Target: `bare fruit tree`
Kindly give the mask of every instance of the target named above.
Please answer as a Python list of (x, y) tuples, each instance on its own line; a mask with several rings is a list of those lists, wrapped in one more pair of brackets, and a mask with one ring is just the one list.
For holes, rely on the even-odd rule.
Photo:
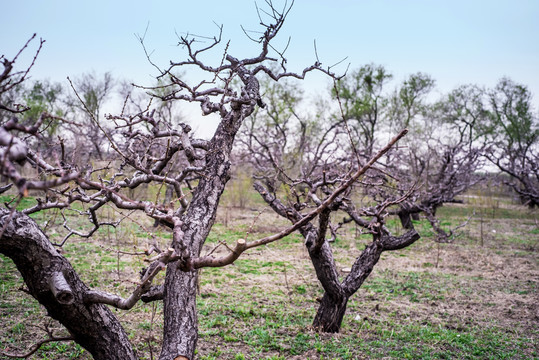
[[(66, 104), (69, 110), (71, 121), (65, 125), (78, 141), (79, 151), (84, 151), (89, 157), (99, 160), (103, 160), (108, 140), (104, 133), (111, 134), (113, 127), (109, 126), (108, 122), (103, 119), (103, 108), (105, 104), (111, 97), (114, 90), (115, 82), (113, 76), (109, 73), (105, 73), (101, 79), (94, 73), (86, 73), (74, 80), (68, 79), (77, 92), (67, 97)], [(91, 145), (90, 149), (87, 145)]]
[[(479, 173), (484, 164), (482, 154), (485, 147), (481, 130), (485, 125), (487, 114), (484, 102), (484, 92), (476, 86), (466, 85), (455, 89), (430, 106), (423, 103), (420, 88), (416, 85), (429, 80), (423, 75), (412, 75), (402, 86), (397, 101), (393, 101), (393, 109), (399, 109), (406, 114), (415, 113), (410, 108), (418, 107), (423, 110), (414, 116), (403, 116), (421, 141), (409, 141), (404, 144), (406, 148), (405, 155), (394, 159), (394, 163), (406, 165), (401, 167), (394, 167), (394, 172), (405, 184), (418, 183), (417, 190), (411, 198), (401, 204), (397, 212), (404, 228), (413, 228), (412, 218), (420, 214), (425, 215), (436, 233), (438, 241), (447, 242), (452, 240), (453, 230), (448, 231), (441, 228), (436, 217), (437, 210), (446, 203), (457, 202), (456, 197), (484, 179)], [(408, 191), (405, 187), (402, 192)]]
[[(385, 225), (391, 210), (411, 196), (413, 189), (402, 196), (388, 186), (384, 191), (384, 172), (371, 167), (381, 154), (386, 155), (396, 140), (407, 132), (402, 132), (387, 145), (375, 151), (373, 140), (365, 144), (366, 152), (360, 155), (353, 143), (356, 133), (350, 131), (347, 116), (328, 121), (320, 108), (315, 115), (298, 116), (301, 97), (293, 84), (264, 82), (265, 88), (264, 92), (269, 95), (266, 109), (260, 110), (249, 119), (243, 131), (238, 149), (254, 168), (255, 188), (266, 202), (277, 214), (295, 224), (304, 223), (299, 229), (317, 276), (325, 292), (313, 322), (313, 327), (325, 332), (339, 332), (349, 298), (357, 292), (378, 262), (383, 252), (405, 248), (420, 238), (415, 228), (397, 236), (393, 235)], [(371, 236), (371, 241), (348, 269), (349, 264), (340, 264), (346, 269), (343, 280), (341, 269), (334, 258), (331, 242), (336, 239), (339, 228), (352, 222), (360, 229), (360, 233)], [(338, 191), (338, 195), (330, 205), (321, 211), (316, 222), (304, 222), (305, 217), (311, 213), (310, 209), (318, 208)], [(363, 180), (341, 190), (347, 181), (361, 171), (365, 176)], [(375, 118), (370, 112), (369, 119)]]
[(437, 209), (446, 203), (455, 202), (457, 197), (482, 179), (475, 174), (483, 166), (482, 153), (484, 146), (481, 129), (486, 120), (486, 111), (484, 105), (484, 93), (476, 87), (464, 86), (454, 90), (435, 103), (428, 98), (435, 86), (435, 81), (428, 75), (421, 72), (409, 75), (393, 92), (387, 90), (388, 81), (393, 77), (383, 67), (370, 64), (362, 67), (340, 81), (336, 82), (332, 92), (339, 101), (341, 108), (342, 118), (346, 119), (353, 139), (365, 139), (358, 145), (358, 156), (363, 157), (381, 146), (380, 140), (397, 129), (408, 128), (412, 135), (399, 144), (401, 151), (394, 152), (384, 164), (384, 169), (390, 176), (385, 180), (392, 182), (397, 179), (396, 185), (401, 197), (409, 193), (410, 189), (414, 188), (413, 194), (405, 197), (398, 207), (389, 209), (392, 215), (398, 215), (402, 224), (405, 229), (413, 229), (412, 219), (417, 220), (422, 213), (429, 221), (441, 242), (451, 241), (453, 230), (442, 229), (436, 216)]
[(488, 94), (490, 109), (489, 126), (485, 131), (490, 146), (485, 154), (489, 161), (497, 167), (505, 177), (502, 181), (513, 189), (523, 203), (532, 208), (539, 206), (539, 116), (533, 106), (531, 93), (525, 86), (514, 82), (504, 77)]
[[(396, 129), (409, 127), (414, 135), (399, 144), (399, 149), (392, 149), (380, 164), (369, 170), (364, 178), (338, 197), (334, 203), (320, 214), (317, 224), (309, 223), (299, 228), (317, 275), (325, 292), (313, 323), (314, 327), (329, 332), (339, 331), (348, 300), (363, 284), (379, 260), (382, 252), (401, 249), (413, 244), (420, 236), (413, 226), (412, 218), (423, 213), (437, 234), (436, 241), (447, 242), (453, 239), (454, 231), (442, 228), (435, 211), (444, 204), (455, 201), (456, 197), (482, 179), (474, 173), (482, 166), (481, 156), (484, 146), (480, 129), (486, 121), (483, 92), (474, 87), (463, 87), (455, 90), (433, 105), (425, 100), (434, 86), (434, 80), (422, 73), (412, 74), (392, 94), (384, 90), (392, 76), (383, 67), (369, 64), (334, 82), (331, 92), (339, 106), (335, 112), (325, 102), (310, 114), (299, 109), (306, 108), (301, 94), (293, 83), (262, 81), (268, 107), (255, 111), (243, 128), (238, 149), (243, 159), (247, 159), (254, 170), (255, 188), (275, 213), (297, 224), (309, 209), (321, 205), (323, 196), (327, 196), (340, 186), (348, 174), (359, 168), (384, 146), (380, 140)], [(333, 256), (330, 241), (338, 239), (340, 229), (349, 224), (355, 224), (356, 232), (372, 239), (351, 265), (339, 264), (347, 270), (343, 275)], [(391, 216), (398, 216), (404, 229), (394, 235), (385, 224)]]
[[(228, 46), (219, 54), (217, 64), (210, 65), (201, 58), (218, 50), (221, 43), (221, 34), (202, 46), (196, 37), (180, 37), (180, 44), (187, 52), (186, 60), (174, 62), (160, 73), (161, 86), (148, 89), (163, 101), (181, 101), (199, 104), (203, 115), (215, 114), (220, 120), (210, 141), (194, 138), (190, 126), (183, 123), (175, 124), (148, 106), (136, 113), (112, 115), (106, 118), (109, 128), (96, 123), (117, 160), (96, 166), (72, 163), (67, 149), (60, 148), (49, 159), (32, 150), (40, 138), (40, 126), (52, 118), (45, 112), (35, 124), (28, 126), (18, 121), (16, 114), (24, 109), (2, 104), (13, 116), (0, 127), (0, 172), (18, 191), (18, 201), (32, 192), (38, 203), (19, 212), (14, 204), (0, 210), (0, 252), (11, 258), (22, 275), (30, 293), (45, 307), (49, 315), (60, 322), (69, 332), (69, 337), (89, 351), (95, 359), (136, 359), (137, 355), (117, 317), (108, 306), (124, 310), (131, 308), (140, 301), (162, 301), (164, 308), (163, 340), (160, 359), (193, 359), (198, 338), (196, 300), (199, 269), (206, 267), (219, 267), (231, 264), (246, 250), (276, 241), (295, 231), (315, 228), (313, 221), (318, 218), (320, 231), (307, 236), (314, 256), (322, 256), (321, 262), (315, 262), (315, 266), (325, 266), (328, 246), (324, 236), (330, 209), (340, 203), (349, 190), (406, 132), (402, 132), (367, 162), (331, 179), (331, 185), (320, 194), (316, 206), (303, 213), (295, 212), (290, 218), (294, 224), (276, 234), (248, 242), (240, 238), (227, 254), (216, 257), (201, 252), (215, 220), (217, 209), (231, 172), (231, 153), (239, 128), (254, 110), (264, 105), (258, 78), (265, 74), (274, 81), (289, 77), (303, 79), (308, 72), (316, 70), (334, 76), (318, 62), (299, 73), (287, 72), (283, 54), (270, 55), (271, 43), (281, 29), (290, 9), (276, 10), (269, 1), (270, 8), (261, 19), (262, 33), (255, 41), (260, 44), (260, 53), (252, 58), (238, 59), (227, 52)], [(165, 249), (156, 244), (146, 250), (149, 265), (141, 271), (141, 278), (127, 298), (88, 287), (59, 250), (72, 236), (91, 237), (102, 227), (114, 226), (134, 212), (142, 213), (168, 227), (172, 233), (172, 239)], [(70, 226), (67, 217), (64, 223), (66, 235), (55, 244), (28, 215), (50, 209), (70, 210), (76, 203), (84, 209), (72, 209), (89, 220), (90, 227), (86, 232)], [(173, 187), (174, 195), (171, 201), (164, 204), (154, 199), (129, 197), (129, 191), (150, 184), (160, 188)], [(371, 253), (365, 255), (377, 259), (381, 251), (403, 246), (385, 233), (380, 223), (373, 223), (374, 240)], [(3, 57), (4, 71), (0, 78), (0, 89), (9, 88), (10, 84), (24, 81), (27, 71), (12, 72), (14, 60)], [(357, 269), (346, 287), (338, 290), (348, 296), (369, 271)], [(203, 77), (194, 83), (189, 83), (176, 75), (183, 68), (196, 68)], [(111, 206), (123, 214), (119, 221), (110, 221), (99, 216), (105, 206)], [(27, 164), (43, 177), (39, 179), (23, 175), (21, 166)], [(152, 284), (156, 276), (163, 269), (166, 273), (163, 284)], [(331, 271), (321, 275), (330, 277), (329, 285), (337, 275)], [(281, 63), (278, 72), (269, 64)], [(58, 339), (52, 332), (49, 340)], [(324, 302), (337, 300), (333, 296)]]

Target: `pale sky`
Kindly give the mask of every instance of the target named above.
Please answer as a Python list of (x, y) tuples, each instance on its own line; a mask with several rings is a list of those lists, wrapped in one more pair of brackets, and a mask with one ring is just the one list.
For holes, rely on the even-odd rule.
[[(354, 69), (368, 63), (384, 65), (398, 80), (418, 71), (430, 74), (436, 81), (438, 92), (447, 92), (459, 85), (470, 83), (491, 87), (504, 75), (528, 86), (534, 96), (534, 102), (539, 104), (539, 0), (296, 0), (294, 5), (275, 45), (279, 48), (291, 38), (291, 44), (286, 54), (291, 70), (298, 70), (315, 62), (312, 40), (316, 40), (320, 60), (327, 66), (347, 57), (346, 63), (336, 70), (344, 71), (347, 62)], [(3, 13), (0, 37), (0, 53), (12, 58), (33, 32), (47, 41), (31, 74), (33, 78), (64, 82), (67, 76), (75, 77), (85, 72), (94, 71), (98, 73), (109, 71), (117, 78), (123, 78), (148, 86), (156, 72), (148, 62), (134, 34), (143, 34), (148, 24), (146, 43), (155, 63), (165, 68), (169, 60), (184, 60), (186, 54), (178, 47), (176, 34), (193, 33), (212, 37), (218, 33), (214, 23), (224, 24), (223, 41), (231, 40), (229, 53), (236, 57), (250, 57), (259, 53), (258, 45), (248, 40), (239, 26), (254, 30), (260, 30), (254, 1), (191, 0), (129, 1), (110, 0), (86, 1), (60, 0), (0, 0)], [(327, 89), (327, 82), (310, 80), (308, 86), (321, 93)], [(216, 66), (221, 59), (222, 52), (216, 52), (209, 60)], [(260, 8), (267, 8), (264, 1), (257, 2)], [(279, 8), (285, 1), (273, 0)], [(18, 66), (24, 66), (27, 59), (22, 58)]]

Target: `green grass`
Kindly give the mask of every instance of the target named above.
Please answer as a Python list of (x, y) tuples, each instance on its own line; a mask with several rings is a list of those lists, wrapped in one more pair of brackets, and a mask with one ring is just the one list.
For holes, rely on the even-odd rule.
[(66, 342), (51, 342), (42, 346), (38, 351), (35, 357), (42, 359), (48, 359), (52, 360), (57, 359), (60, 357), (67, 359), (80, 359), (83, 354), (85, 354), (85, 350), (79, 345), (74, 343)]
[(437, 275), (426, 272), (396, 272), (388, 270), (382, 274), (368, 278), (363, 288), (367, 292), (378, 296), (382, 296), (387, 300), (402, 297), (407, 297), (411, 302), (428, 301), (443, 300), (446, 292), (447, 282), (451, 280), (449, 276)]
[(37, 204), (37, 202), (35, 198), (30, 196), (21, 198), (15, 195), (0, 195), (0, 203), (4, 204), (8, 204), (12, 206), (18, 203), (17, 207), (15, 208), (18, 210), (22, 210), (33, 206)]
[[(508, 359), (519, 358), (523, 352), (538, 355), (529, 351), (537, 344), (534, 338), (519, 337), (507, 330), (497, 327), (483, 328), (476, 326), (456, 327), (412, 321), (404, 321), (390, 317), (376, 316), (366, 319), (354, 320), (349, 318), (345, 323), (342, 333), (334, 336), (314, 333), (309, 327), (310, 319), (302, 310), (285, 303), (276, 303), (268, 307), (258, 305), (235, 309), (214, 303), (199, 303), (201, 315), (205, 318), (210, 317), (215, 320), (200, 323), (203, 343), (207, 337), (218, 343), (224, 344), (231, 343), (230, 347), (239, 342), (247, 344), (253, 353), (278, 352), (284, 358), (304, 354), (314, 348), (319, 358), (354, 359), (358, 357), (406, 359), (448, 359), (452, 358), (475, 359)], [(246, 302), (249, 298), (241, 297), (241, 301), (225, 298), (223, 302)], [(221, 356), (230, 355), (223, 348), (230, 348), (223, 345)], [(257, 359), (248, 355), (244, 358)]]
[(465, 206), (458, 206), (446, 205), (439, 208), (436, 215), (441, 219), (454, 218), (464, 219), (471, 216), (475, 213), (475, 218), (480, 218), (482, 214), (485, 219), (532, 219), (537, 216), (526, 207), (474, 207), (473, 205)]

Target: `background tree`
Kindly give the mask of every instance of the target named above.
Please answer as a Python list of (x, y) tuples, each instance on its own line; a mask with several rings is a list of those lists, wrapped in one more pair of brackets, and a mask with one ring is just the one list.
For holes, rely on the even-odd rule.
[(400, 103), (404, 109), (393, 113), (405, 115), (401, 118), (408, 123), (417, 141), (408, 141), (403, 145), (407, 147), (407, 155), (394, 161), (398, 166), (394, 173), (408, 186), (400, 191), (405, 192), (411, 184), (417, 183), (415, 194), (401, 204), (398, 215), (404, 228), (413, 228), (411, 218), (421, 213), (425, 214), (438, 234), (441, 241), (449, 241), (452, 234), (446, 232), (438, 226), (438, 221), (435, 217), (437, 209), (444, 204), (456, 201), (457, 197), (482, 179), (476, 172), (482, 168), (481, 154), (483, 147), (481, 139), (481, 126), (484, 126), (486, 114), (482, 89), (472, 86), (463, 86), (452, 91), (435, 104), (425, 104), (425, 98), (434, 83), (428, 76), (417, 73), (404, 82), (399, 94)]
[(539, 206), (539, 116), (532, 106), (532, 95), (524, 85), (518, 84), (507, 78), (503, 78), (498, 83), (495, 88), (489, 91), (488, 95), (490, 107), (489, 126), (487, 130), (487, 137), (491, 147), (484, 153), (488, 160), (498, 168), (508, 179), (504, 180), (518, 195), (522, 203), (532, 207)]
[(392, 75), (382, 66), (371, 64), (364, 66), (353, 72), (336, 82), (333, 91), (333, 95), (339, 99), (342, 111), (338, 113), (337, 118), (346, 121), (354, 139), (358, 142), (358, 147), (364, 156), (368, 157), (372, 155), (378, 138), (377, 134), (381, 129), (384, 113), (388, 104), (388, 99), (385, 93), (387, 89), (388, 82), (392, 79)]
[[(365, 168), (353, 156), (351, 161), (347, 150), (353, 148), (346, 126), (347, 119), (339, 119), (332, 121), (307, 115), (298, 116), (301, 99), (293, 84), (263, 82), (264, 93), (269, 94), (266, 108), (256, 111), (244, 125), (242, 157), (249, 160), (254, 169), (256, 181), (254, 186), (265, 201), (276, 213), (294, 224), (301, 223), (311, 210), (317, 208), (349, 180), (349, 174), (360, 172)], [(368, 193), (381, 195), (378, 172), (367, 171), (365, 179), (358, 185), (348, 188), (329, 206), (319, 214), (317, 223), (307, 223), (299, 228), (317, 276), (325, 292), (313, 322), (314, 328), (327, 332), (339, 332), (349, 298), (359, 289), (378, 261), (382, 252), (406, 247), (420, 238), (414, 229), (400, 236), (393, 236), (384, 224), (388, 214), (387, 209), (403, 201), (406, 196), (402, 198), (392, 197), (385, 193), (377, 205), (355, 206), (362, 194)], [(338, 265), (334, 258), (330, 242), (336, 238), (337, 228), (352, 220), (367, 234), (372, 234), (372, 241), (355, 261), (349, 272), (342, 281)], [(386, 146), (370, 159), (369, 165), (390, 149)], [(345, 220), (339, 224), (335, 220), (344, 216)], [(371, 112), (368, 116), (379, 116)], [(369, 141), (370, 145), (374, 146), (374, 141)], [(270, 146), (266, 145), (268, 137)]]
[[(108, 146), (108, 136), (114, 136), (111, 132), (112, 128), (104, 119), (103, 108), (106, 103), (112, 96), (116, 82), (110, 73), (104, 73), (101, 79), (94, 73), (86, 73), (70, 82), (72, 88), (66, 101), (71, 113), (71, 121), (68, 126), (69, 130), (74, 136), (76, 144), (76, 149), (83, 154), (103, 160), (107, 151), (106, 146)], [(93, 151), (88, 152), (88, 144)]]

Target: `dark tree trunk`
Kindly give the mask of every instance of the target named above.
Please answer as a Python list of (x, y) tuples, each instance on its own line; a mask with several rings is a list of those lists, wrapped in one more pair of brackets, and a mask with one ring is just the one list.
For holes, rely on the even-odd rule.
[[(255, 104), (240, 107), (241, 110), (229, 112), (221, 121), (210, 143), (206, 158), (205, 174), (200, 180), (193, 194), (193, 198), (186, 212), (182, 217), (181, 233), (178, 237), (174, 236), (173, 247), (179, 253), (187, 255), (187, 259), (199, 256), (203, 245), (214, 223), (218, 205), (226, 184), (230, 177), (230, 155), (235, 137), (244, 117), (249, 116), (254, 109)], [(164, 290), (164, 312), (165, 316), (163, 345), (159, 360), (193, 360), (198, 336), (198, 331), (196, 311), (196, 296), (198, 272), (180, 261), (173, 264), (168, 264)]]
[(310, 225), (301, 230), (306, 239), (306, 245), (318, 279), (321, 283), (325, 291), (313, 323), (313, 327), (318, 331), (324, 332), (335, 333), (339, 332), (346, 309), (349, 296), (344, 292), (338, 277), (338, 274), (333, 256), (331, 247), (328, 242), (324, 240), (320, 247), (317, 247), (313, 239), (318, 236), (317, 231)]
[[(368, 245), (354, 264), (351, 271), (342, 284), (332, 279), (333, 288), (324, 286), (326, 291), (322, 299), (313, 323), (313, 327), (320, 331), (334, 333), (339, 332), (346, 309), (348, 299), (358, 290), (369, 275), (378, 261), (383, 250), (383, 246), (380, 242), (376, 241)], [(325, 265), (326, 271), (335, 272), (335, 264), (331, 270)], [(316, 260), (311, 257), (316, 268)], [(317, 270), (318, 277), (320, 281), (320, 275)]]
[(323, 297), (313, 322), (313, 327), (317, 330), (322, 332), (335, 333), (339, 332), (346, 309), (348, 300), (348, 297), (344, 296), (333, 297), (325, 293)]
[(401, 224), (404, 229), (412, 229), (413, 227), (412, 218), (410, 213), (406, 211), (402, 211), (401, 209), (398, 214)]
[[(68, 329), (75, 341), (91, 353), (95, 360), (105, 360), (116, 359), (121, 360), (138, 359), (128, 339), (127, 335), (116, 317), (104, 304), (92, 304), (88, 305), (83, 302), (84, 295), (88, 290), (68, 261), (56, 251), (46, 236), (32, 219), (25, 215), (15, 212), (10, 220), (10, 210), (0, 209), (0, 228), (6, 225), (5, 230), (0, 239), (0, 252), (11, 258), (21, 274), (32, 296), (47, 309), (48, 315), (57, 320)], [(63, 291), (59, 292), (52, 285), (56, 276), (65, 279)]]
[(419, 215), (419, 211), (411, 211), (407, 209), (401, 209), (398, 213), (399, 219), (403, 228), (409, 230), (414, 229), (413, 223), (412, 220), (418, 221), (420, 220)]
[[(327, 279), (331, 279), (332, 287), (324, 286), (326, 292), (322, 299), (312, 326), (320, 331), (334, 333), (339, 332), (346, 309), (348, 299), (359, 289), (368, 277), (379, 260), (382, 252), (396, 250), (404, 248), (412, 244), (420, 238), (418, 233), (414, 230), (411, 230), (401, 236), (397, 237), (384, 234), (380, 240), (376, 240), (369, 244), (355, 262), (350, 273), (341, 284), (335, 281), (333, 277), (323, 277), (327, 283)], [(321, 264), (320, 260), (316, 257), (311, 256), (314, 265)], [(325, 273), (331, 273), (335, 271), (324, 265)], [(318, 277), (324, 285), (320, 275), (321, 271), (317, 270)], [(329, 253), (327, 249), (321, 253)]]
[[(193, 359), (198, 339), (198, 326), (196, 304), (196, 296), (198, 275), (198, 271), (187, 272), (177, 269), (177, 262), (168, 266), (165, 284), (164, 311), (164, 325), (163, 346), (161, 352), (160, 359), (179, 359), (177, 360)], [(167, 291), (167, 289), (173, 289), (173, 291)], [(178, 289), (182, 291), (176, 291)]]
[[(163, 345), (160, 360), (179, 359), (193, 360), (198, 336), (196, 309), (196, 296), (198, 272), (190, 269), (179, 262), (168, 264), (164, 289), (164, 312), (165, 316)], [(173, 246), (178, 253), (187, 253), (188, 257), (198, 257), (214, 222), (219, 201), (229, 176), (230, 165), (228, 161), (228, 154), (220, 153), (213, 156), (207, 167), (209, 169), (207, 177), (200, 180), (188, 209), (184, 216), (179, 238), (174, 237)]]

